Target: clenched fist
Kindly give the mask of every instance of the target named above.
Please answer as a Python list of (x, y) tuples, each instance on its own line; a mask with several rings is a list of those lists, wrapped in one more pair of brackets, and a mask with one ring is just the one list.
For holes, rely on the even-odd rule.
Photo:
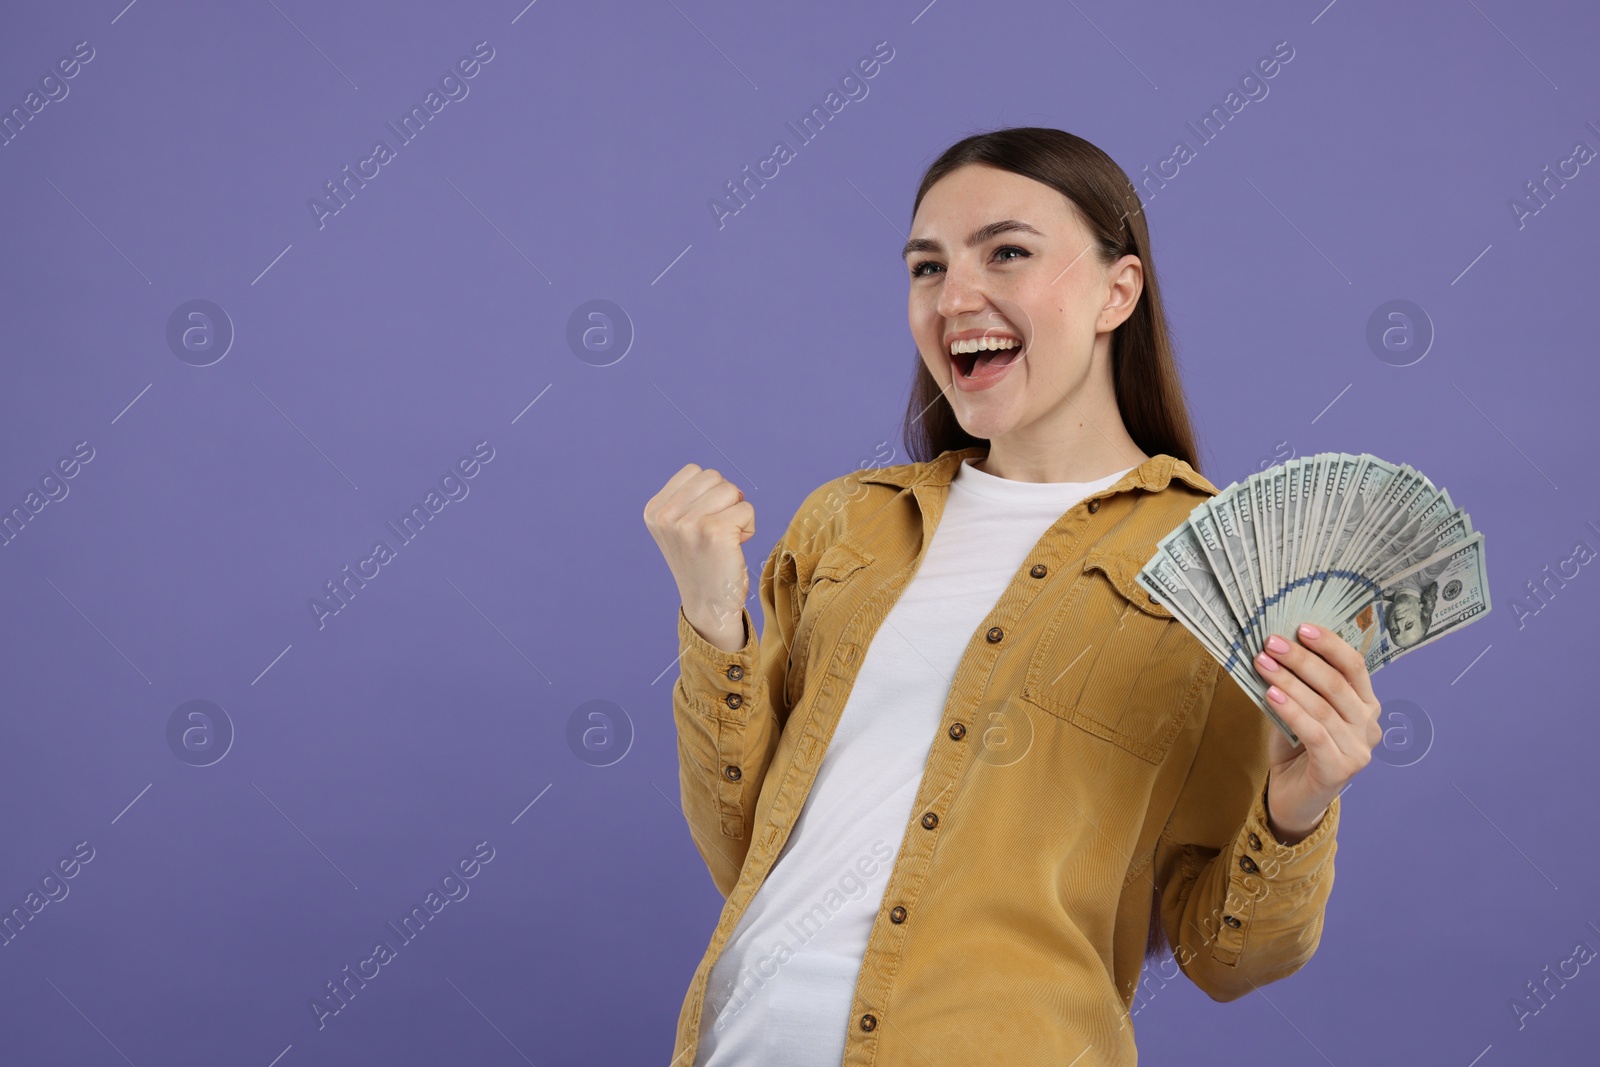
[(724, 651), (737, 651), (747, 643), (741, 612), (750, 587), (742, 544), (755, 533), (755, 507), (744, 500), (742, 491), (715, 471), (690, 463), (681, 468), (645, 506), (643, 518), (675, 578), (686, 618), (703, 638)]

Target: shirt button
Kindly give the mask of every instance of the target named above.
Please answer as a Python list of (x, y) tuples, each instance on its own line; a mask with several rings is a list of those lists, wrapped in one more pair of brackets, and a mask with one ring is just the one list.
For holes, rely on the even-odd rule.
[(742, 679), (744, 672), (741, 666), (736, 664), (728, 667), (726, 676), (729, 680), (738, 681)]
[(949, 728), (948, 734), (953, 739), (960, 740), (965, 736), (966, 728), (964, 724), (960, 722), (955, 722)]
[(1252, 832), (1248, 837), (1249, 843), (1251, 848), (1259, 851), (1263, 845), (1258, 835)]
[(902, 906), (897, 906), (891, 910), (890, 915), (891, 922), (897, 924), (904, 923), (906, 916), (906, 909)]
[(1245, 871), (1251, 873), (1255, 873), (1259, 870), (1258, 866), (1253, 859), (1247, 855), (1240, 857), (1239, 866)]
[(742, 696), (737, 693), (729, 693), (725, 698), (725, 704), (731, 709), (738, 709), (742, 704)]
[(938, 815), (932, 812), (927, 812), (921, 818), (921, 825), (930, 830), (936, 827), (939, 821)]
[(864, 1031), (871, 1031), (875, 1030), (877, 1023), (875, 1016), (869, 1013), (861, 1015), (860, 1024), (860, 1028)]
[(725, 768), (724, 774), (730, 781), (739, 781), (743, 775), (740, 767), (734, 765), (730, 765)]
[(1033, 566), (1030, 570), (1030, 575), (1035, 578), (1042, 578), (1047, 574), (1048, 570), (1047, 566), (1041, 562)]
[(1089, 513), (1094, 513), (1098, 511), (1099, 507), (1099, 499), (1089, 501), (1088, 506)]
[(1231, 915), (1224, 915), (1222, 921), (1232, 928), (1239, 928), (1242, 924), (1239, 919)]
[(987, 640), (991, 643), (997, 643), (1002, 640), (1004, 632), (1001, 627), (996, 626), (990, 628), (986, 634)]

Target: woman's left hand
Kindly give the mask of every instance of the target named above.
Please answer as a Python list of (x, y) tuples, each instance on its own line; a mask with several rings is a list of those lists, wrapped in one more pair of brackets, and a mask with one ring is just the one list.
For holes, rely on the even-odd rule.
[(1257, 672), (1269, 685), (1268, 698), (1275, 711), (1302, 741), (1293, 747), (1280, 730), (1272, 730), (1269, 746), (1270, 770), (1267, 805), (1271, 830), (1287, 843), (1295, 843), (1315, 829), (1330, 804), (1359, 770), (1366, 766), (1384, 733), (1378, 721), (1381, 709), (1362, 657), (1347, 641), (1322, 628), (1303, 623), (1293, 641), (1270, 635), (1266, 650), (1254, 660)]

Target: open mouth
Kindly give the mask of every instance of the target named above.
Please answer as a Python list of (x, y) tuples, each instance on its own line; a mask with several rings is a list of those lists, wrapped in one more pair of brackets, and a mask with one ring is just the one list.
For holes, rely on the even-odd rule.
[(1021, 357), (1023, 350), (1021, 342), (1011, 338), (986, 338), (976, 342), (959, 342), (954, 346), (957, 350), (949, 356), (957, 374), (964, 378), (972, 378), (976, 372), (984, 368), (1001, 368), (1009, 365)]

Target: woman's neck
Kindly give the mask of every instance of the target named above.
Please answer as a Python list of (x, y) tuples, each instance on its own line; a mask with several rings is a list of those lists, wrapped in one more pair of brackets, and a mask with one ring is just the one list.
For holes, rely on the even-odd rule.
[(1138, 466), (1150, 458), (1128, 437), (1117, 446), (1102, 440), (1099, 445), (1070, 450), (1054, 449), (1015, 449), (1004, 447), (1004, 443), (991, 441), (989, 451), (986, 455), (972, 461), (974, 466), (984, 473), (1016, 481), (1048, 483), (1061, 482), (1091, 482), (1116, 472)]

